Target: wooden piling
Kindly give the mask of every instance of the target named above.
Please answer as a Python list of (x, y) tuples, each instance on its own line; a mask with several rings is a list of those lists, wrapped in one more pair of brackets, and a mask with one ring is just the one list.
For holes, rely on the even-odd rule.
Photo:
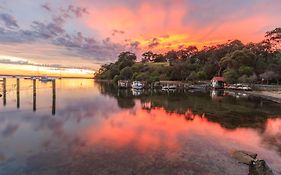
[(56, 80), (53, 80), (52, 83), (52, 115), (55, 115), (56, 113)]
[(20, 80), (21, 79), (17, 78), (17, 84), (16, 82), (17, 86), (17, 108), (20, 108)]
[(6, 106), (6, 78), (3, 78), (3, 105)]
[(34, 79), (33, 82), (33, 111), (36, 111), (36, 79)]

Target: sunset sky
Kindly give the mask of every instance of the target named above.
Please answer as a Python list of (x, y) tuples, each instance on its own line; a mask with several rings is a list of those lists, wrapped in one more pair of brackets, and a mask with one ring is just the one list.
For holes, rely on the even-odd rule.
[(108, 0), (104, 1), (98, 0), (0, 0), (0, 65), (34, 66), (43, 64), (51, 67), (80, 68), (97, 70), (100, 64), (111, 62), (116, 60), (118, 53), (127, 50), (135, 52), (139, 55), (143, 51), (151, 50), (157, 52), (164, 52), (168, 50), (191, 45), (195, 45), (199, 47), (225, 42), (234, 39), (239, 39), (246, 43), (251, 41), (257, 42), (263, 39), (265, 32), (280, 26), (281, 22), (281, 0), (275, 0), (117, 0)]

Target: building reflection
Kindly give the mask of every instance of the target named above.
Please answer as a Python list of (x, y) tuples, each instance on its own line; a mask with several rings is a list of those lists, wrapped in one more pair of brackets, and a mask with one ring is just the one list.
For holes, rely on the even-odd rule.
[(210, 94), (213, 101), (222, 101), (223, 97), (224, 99), (225, 93), (223, 89), (214, 89), (210, 91)]

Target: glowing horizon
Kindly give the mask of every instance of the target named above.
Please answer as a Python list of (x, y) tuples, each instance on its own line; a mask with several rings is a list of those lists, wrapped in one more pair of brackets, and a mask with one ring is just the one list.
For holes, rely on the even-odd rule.
[[(44, 76), (63, 77), (78, 77), (93, 78), (95, 73), (95, 71), (86, 69), (70, 68), (51, 67), (49, 66), (29, 65), (18, 65), (6, 63), (7, 64), (0, 63), (0, 76), (3, 75), (7, 75), (11, 76), (15, 75), (28, 76)], [(6, 66), (9, 65), (9, 67)]]

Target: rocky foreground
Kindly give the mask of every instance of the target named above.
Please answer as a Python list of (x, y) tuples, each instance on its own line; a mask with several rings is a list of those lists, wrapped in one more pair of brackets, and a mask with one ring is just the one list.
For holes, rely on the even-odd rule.
[(273, 175), (273, 173), (269, 166), (268, 166), (264, 160), (261, 160), (257, 159), (257, 154), (255, 153), (250, 152), (246, 151), (234, 151), (232, 155), (233, 157), (241, 163), (243, 163), (249, 166), (249, 175)]

